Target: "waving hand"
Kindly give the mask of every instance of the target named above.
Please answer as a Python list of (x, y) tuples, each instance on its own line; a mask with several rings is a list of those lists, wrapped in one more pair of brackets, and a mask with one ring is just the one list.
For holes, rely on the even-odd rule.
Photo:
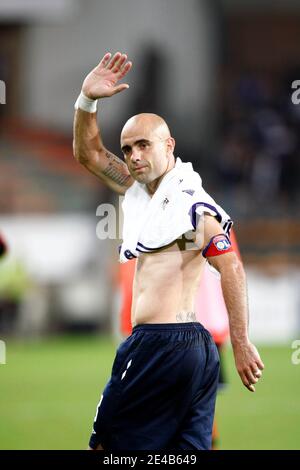
[(88, 74), (83, 83), (82, 90), (85, 96), (91, 99), (96, 99), (105, 97), (109, 97), (124, 90), (129, 88), (129, 85), (125, 83), (119, 85), (118, 82), (128, 73), (132, 66), (132, 62), (127, 61), (127, 55), (117, 52), (112, 57), (111, 53), (106, 53), (98, 65)]

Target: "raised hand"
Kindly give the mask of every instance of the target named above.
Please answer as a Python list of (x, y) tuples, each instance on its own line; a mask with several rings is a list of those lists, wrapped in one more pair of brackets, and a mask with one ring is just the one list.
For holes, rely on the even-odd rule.
[(254, 384), (256, 384), (262, 375), (262, 370), (264, 369), (264, 365), (255, 346), (249, 342), (247, 344), (239, 345), (233, 345), (233, 349), (235, 360), (237, 370), (243, 383), (248, 390), (252, 392), (255, 392)]
[(85, 96), (91, 99), (96, 99), (105, 97), (109, 97), (130, 87), (128, 84), (116, 84), (128, 73), (132, 66), (132, 62), (127, 61), (127, 55), (116, 52), (112, 58), (111, 53), (106, 53), (98, 65), (88, 74), (83, 83), (82, 90)]

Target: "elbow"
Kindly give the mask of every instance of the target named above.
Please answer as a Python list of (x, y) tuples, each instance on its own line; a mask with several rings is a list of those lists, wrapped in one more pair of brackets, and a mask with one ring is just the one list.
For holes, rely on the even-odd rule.
[(78, 154), (75, 147), (74, 142), (73, 140), (73, 156), (75, 160), (78, 160)]
[(73, 155), (76, 161), (79, 163), (83, 165), (86, 165), (89, 160), (89, 159), (83, 151), (76, 146), (75, 141), (73, 141)]
[(246, 275), (242, 261), (241, 261), (237, 255), (235, 255), (235, 258), (232, 264), (232, 268), (239, 276), (241, 278), (245, 279), (246, 277)]
[(79, 161), (80, 155), (80, 153), (78, 151), (77, 146), (75, 142), (75, 138), (73, 141), (72, 149), (73, 147), (73, 155), (75, 159), (75, 160)]
[(246, 280), (246, 274), (242, 262), (234, 252), (235, 257), (233, 255), (231, 262), (221, 270), (221, 277), (224, 276), (233, 276), (234, 278), (242, 280), (244, 283)]

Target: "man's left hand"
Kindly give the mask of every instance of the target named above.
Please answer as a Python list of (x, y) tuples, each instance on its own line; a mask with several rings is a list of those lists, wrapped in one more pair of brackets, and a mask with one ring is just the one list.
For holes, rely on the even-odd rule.
[(236, 367), (242, 381), (246, 388), (251, 392), (255, 392), (255, 388), (254, 386), (262, 376), (262, 370), (264, 369), (264, 365), (256, 348), (250, 341), (245, 344), (234, 344), (233, 349), (235, 360)]

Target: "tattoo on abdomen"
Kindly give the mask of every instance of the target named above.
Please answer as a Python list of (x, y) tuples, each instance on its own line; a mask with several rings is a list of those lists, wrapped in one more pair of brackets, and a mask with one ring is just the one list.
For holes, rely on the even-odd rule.
[(197, 321), (195, 312), (180, 312), (176, 314), (176, 321), (179, 322), (195, 322)]

